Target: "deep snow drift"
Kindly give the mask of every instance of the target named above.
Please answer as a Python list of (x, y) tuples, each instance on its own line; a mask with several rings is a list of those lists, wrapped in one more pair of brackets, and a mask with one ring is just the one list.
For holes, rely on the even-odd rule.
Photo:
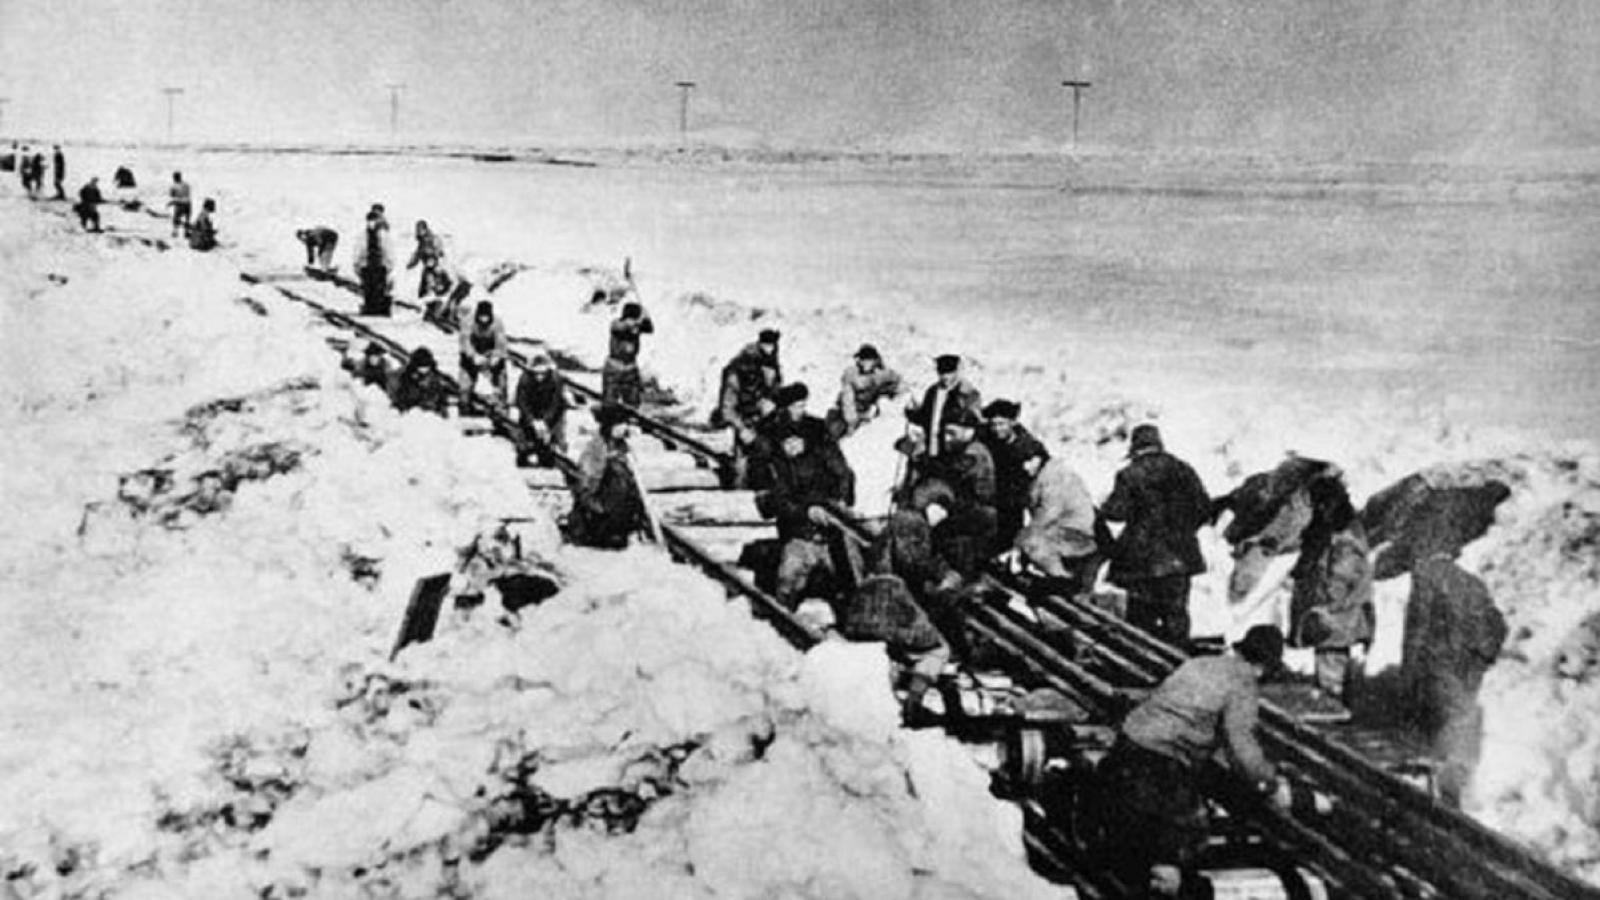
[(987, 795), (987, 776), (961, 747), (933, 734), (901, 733), (881, 649), (832, 643), (802, 657), (703, 579), (645, 547), (617, 555), (560, 549), (550, 522), (517, 525), (522, 553), (557, 572), (567, 588), (543, 605), (499, 617), (485, 607), (447, 620), (438, 639), (386, 659), (415, 577), (455, 569), (461, 548), (533, 506), (504, 446), (427, 415), (396, 415), (381, 394), (352, 384), (298, 307), (243, 284), (227, 258), (124, 247), (71, 231), (64, 220), (9, 197), (0, 227), (3, 310), (4, 527), (0, 561), (8, 622), (0, 648), (0, 862), (9, 895), (169, 897), (324, 896), (1061, 897), (1023, 862), (1019, 812)]

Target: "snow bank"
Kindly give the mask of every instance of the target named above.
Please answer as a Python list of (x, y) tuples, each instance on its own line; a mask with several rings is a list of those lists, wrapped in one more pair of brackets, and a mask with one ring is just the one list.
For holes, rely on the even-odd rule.
[[(431, 415), (396, 415), (380, 394), (350, 382), (296, 308), (241, 283), (222, 257), (105, 251), (96, 239), (52, 229), (49, 217), (24, 213), (0, 224), (8, 321), (0, 351), (10, 362), (1, 415), (7, 509), (0, 554), (8, 627), (0, 639), (0, 865), (11, 891), (54, 896), (515, 896), (832, 897), (1061, 896), (1030, 873), (1020, 847), (1020, 818), (987, 795), (987, 776), (953, 743), (898, 731), (881, 648), (828, 645), (803, 658), (706, 580), (647, 549), (611, 554), (557, 548), (547, 527), (523, 552), (556, 565), (570, 586), (541, 605), (508, 615), (451, 612), (433, 641), (387, 656), (415, 578), (457, 566), (461, 547), (532, 505), (505, 449)], [(66, 287), (37, 275), (66, 268)]]

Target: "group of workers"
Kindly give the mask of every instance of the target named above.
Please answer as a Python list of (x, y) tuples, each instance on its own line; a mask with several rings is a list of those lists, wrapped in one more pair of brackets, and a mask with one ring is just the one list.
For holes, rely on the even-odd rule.
[[(1259, 680), (1280, 671), (1284, 645), (1314, 648), (1316, 687), (1333, 701), (1348, 701), (1374, 630), (1373, 579), (1406, 573), (1412, 577), (1402, 672), (1409, 715), (1436, 744), (1441, 795), (1457, 803), (1476, 753), (1476, 690), (1505, 638), (1505, 626), (1481, 581), (1453, 562), (1468, 534), (1423, 516), (1421, 525), (1379, 525), (1354, 507), (1337, 465), (1295, 456), (1214, 499), (1190, 465), (1168, 451), (1158, 426), (1144, 422), (1127, 431), (1127, 461), (1098, 507), (1082, 478), (1022, 425), (1020, 403), (1004, 398), (985, 403), (955, 354), (934, 358), (934, 383), (905, 406), (906, 434), (895, 446), (905, 456), (890, 517), (866, 550), (842, 549), (835, 517), (855, 504), (856, 478), (839, 445), (907, 388), (876, 347), (863, 343), (843, 371), (837, 395), (824, 417), (811, 415), (809, 387), (783, 378), (779, 330), (766, 328), (722, 367), (711, 423), (732, 430), (735, 485), (754, 490), (757, 509), (778, 527), (766, 579), (779, 601), (794, 611), (814, 597), (827, 605), (825, 621), (847, 638), (881, 640), (901, 665), (907, 711), (918, 707), (942, 670), (971, 651), (960, 609), (980, 595), (983, 573), (994, 565), (1027, 566), (1047, 592), (1088, 598), (1104, 567), (1107, 581), (1121, 589), (1126, 621), (1174, 645), (1189, 647), (1191, 580), (1206, 569), (1197, 533), (1231, 513), (1223, 534), (1236, 559), (1227, 594), (1246, 614), (1276, 587), (1277, 560), (1294, 554), (1287, 634), (1275, 625), (1256, 625), (1226, 654), (1188, 660), (1127, 716), (1102, 770), (1107, 851), (1126, 875), (1158, 895), (1184, 895), (1204, 823), (1197, 771), (1219, 753), (1266, 796), (1281, 797), (1284, 789), (1255, 739)], [(566, 534), (573, 543), (622, 548), (651, 522), (627, 444), (643, 396), (638, 354), (654, 323), (637, 299), (628, 299), (612, 322), (593, 439), (576, 460)], [(509, 403), (520, 429), (518, 462), (548, 464), (567, 451), (567, 414), (576, 404), (547, 355), (533, 356)], [(505, 407), (509, 359), (504, 326), (487, 300), (459, 317), (459, 404), (469, 407), (482, 374)], [(399, 373), (389, 373), (382, 348), (373, 346), (359, 370), (362, 378), (385, 385), (397, 407), (443, 412), (451, 399), (429, 350), (418, 349)], [(419, 221), (411, 266), (423, 266), (418, 298), (451, 296), (451, 307), (430, 307), (429, 315), (447, 323), (471, 284), (449, 274), (438, 238)], [(392, 270), (382, 206), (374, 205), (358, 260), (366, 312), (384, 315)], [(337, 237), (329, 228), (300, 231), (309, 265), (329, 267)], [(1386, 530), (1377, 567), (1368, 530)]]
[[(204, 198), (198, 216), (193, 213), (191, 188), (180, 173), (174, 171), (166, 205), (170, 211), (173, 238), (183, 237), (191, 249), (204, 252), (216, 249), (218, 232), (215, 220), (216, 204), (213, 198)], [(18, 170), (22, 188), (30, 198), (38, 199), (43, 188), (45, 169), (45, 155), (13, 144), (10, 152), (0, 156), (0, 170)], [(108, 202), (100, 186), (98, 176), (91, 176), (79, 189), (72, 208), (83, 230), (98, 234), (104, 230), (99, 208)], [(52, 149), (51, 168), (55, 200), (66, 200), (65, 183), (67, 168), (66, 158), (59, 144)], [(118, 190), (130, 190), (136, 186), (133, 174), (125, 165), (116, 170), (114, 181)]]

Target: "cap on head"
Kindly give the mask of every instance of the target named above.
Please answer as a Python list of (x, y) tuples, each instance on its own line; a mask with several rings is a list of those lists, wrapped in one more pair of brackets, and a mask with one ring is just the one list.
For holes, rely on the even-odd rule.
[(1146, 423), (1136, 426), (1131, 433), (1130, 438), (1129, 457), (1144, 451), (1151, 450), (1159, 451), (1164, 449), (1161, 435), (1156, 425)]
[(430, 349), (426, 347), (419, 347), (414, 352), (411, 358), (411, 363), (414, 368), (420, 368), (424, 366), (431, 367), (436, 367), (436, 362)]
[(637, 319), (641, 317), (643, 313), (642, 306), (637, 302), (625, 302), (621, 312), (622, 318), (629, 319)]
[(777, 344), (782, 336), (778, 330), (769, 328), (761, 330), (758, 336), (758, 343), (767, 344)]
[(482, 322), (492, 321), (494, 314), (494, 309), (491, 302), (487, 300), (481, 300), (476, 304), (474, 315), (475, 320)]
[(1252, 626), (1242, 639), (1233, 645), (1236, 652), (1247, 661), (1270, 670), (1281, 665), (1284, 646), (1284, 638), (1282, 632), (1274, 625), (1263, 625)]
[(1020, 414), (1020, 404), (1009, 400), (997, 399), (986, 405), (982, 411), (985, 418), (992, 419), (998, 418), (1016, 420)]
[(804, 383), (790, 383), (781, 386), (775, 391), (774, 400), (778, 406), (784, 407), (809, 399), (809, 390)]
[(534, 354), (529, 361), (530, 368), (544, 368), (546, 369), (553, 368), (553, 363), (550, 356), (546, 353), (541, 352)]
[(978, 414), (970, 408), (964, 408), (959, 410), (953, 415), (944, 420), (943, 427), (957, 427), (975, 429), (981, 424)]
[(870, 360), (882, 362), (882, 358), (877, 348), (872, 343), (864, 343), (858, 349), (854, 355), (856, 359)]
[(374, 340), (367, 345), (364, 352), (366, 356), (370, 357), (375, 356), (382, 356), (384, 352), (383, 346)]
[(959, 370), (961, 359), (958, 355), (950, 354), (946, 354), (935, 357), (935, 363), (936, 373), (941, 374), (947, 374), (956, 372)]

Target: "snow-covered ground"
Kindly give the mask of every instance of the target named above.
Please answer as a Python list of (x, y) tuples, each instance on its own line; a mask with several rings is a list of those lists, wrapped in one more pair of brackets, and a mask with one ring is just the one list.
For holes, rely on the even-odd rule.
[(349, 381), (300, 308), (238, 281), (239, 268), (222, 256), (158, 252), (79, 233), (64, 219), (6, 195), (0, 222), (4, 446), (0, 573), (7, 626), (0, 641), (0, 860), (5, 896), (276, 897), (1061, 897), (1065, 891), (1033, 876), (1022, 855), (1019, 812), (988, 795), (986, 774), (963, 748), (933, 733), (901, 733), (881, 649), (839, 643), (801, 656), (715, 586), (646, 547), (616, 555), (560, 548), (548, 520), (516, 525), (522, 552), (566, 585), (548, 602), (507, 619), (482, 611), (446, 621), (439, 639), (387, 658), (416, 577), (456, 569), (460, 550), (533, 506), (504, 446), (429, 415), (396, 415), (381, 395)]
[[(1514, 635), (1485, 688), (1489, 735), (1470, 806), (1479, 816), (1600, 882), (1600, 677), (1593, 648), (1600, 609), (1600, 462), (1589, 439), (1600, 420), (1595, 289), (1600, 286), (1593, 181), (1584, 173), (1165, 159), (977, 164), (926, 160), (897, 167), (838, 160), (795, 166), (619, 164), (598, 169), (382, 158), (332, 159), (221, 154), (162, 158), (96, 150), (75, 170), (107, 172), (127, 156), (158, 204), (168, 169), (181, 165), (201, 195), (217, 195), (228, 253), (255, 270), (294, 269), (301, 261), (293, 229), (325, 222), (351, 239), (369, 203), (385, 202), (404, 253), (413, 219), (427, 218), (456, 254), (482, 265), (511, 260), (530, 266), (495, 295), (514, 332), (537, 335), (598, 364), (608, 312), (580, 309), (594, 279), (614, 278), (629, 254), (659, 331), (645, 342), (642, 364), (702, 415), (713, 397), (718, 365), (762, 326), (783, 329), (785, 371), (810, 383), (821, 407), (856, 344), (872, 340), (921, 390), (936, 352), (964, 352), (984, 394), (1022, 400), (1025, 422), (1079, 468), (1096, 494), (1108, 491), (1130, 425), (1152, 417), (1217, 494), (1291, 451), (1338, 461), (1357, 500), (1419, 468), (1458, 461), (1500, 459), (1515, 475), (1515, 493), (1494, 530), (1466, 555), (1507, 614)], [(84, 505), (116, 496), (113, 474), (155, 464), (167, 453), (128, 438), (95, 443), (135, 417), (83, 413), (84, 378), (77, 357), (61, 376), (46, 358), (8, 373), (7, 386), (38, 384), (49, 398), (19, 408), (37, 466), (61, 478), (29, 478), (7, 531), (32, 542), (45, 523), (77, 527)], [(320, 534), (308, 543), (372, 558), (398, 537), (446, 549), (462, 536), (413, 535), (375, 509), (357, 536)], [(1196, 582), (1196, 630), (1215, 633), (1233, 625), (1224, 600), (1229, 555), (1219, 536), (1203, 534), (1210, 572)], [(74, 239), (15, 233), (17, 293), (32, 290)], [(7, 306), (6, 340), (22, 343), (6, 365), (71, 344)], [(1381, 585), (1378, 666), (1395, 661), (1406, 579)], [(888, 416), (851, 450), (883, 471), (893, 469), (882, 449), (901, 426)], [(141, 348), (122, 338), (95, 371), (115, 383)], [(241, 379), (239, 361), (197, 352), (195, 363)], [(464, 491), (506, 462), (498, 458), (458, 472)], [(97, 512), (81, 542), (53, 552), (75, 560), (102, 524)], [(175, 280), (203, 284), (210, 263), (191, 260)], [(111, 224), (150, 230), (152, 220), (112, 213)], [(384, 411), (365, 402), (361, 421), (390, 427)], [(107, 308), (125, 292), (109, 288), (88, 305)], [(75, 459), (102, 477), (66, 476)], [(48, 641), (33, 658), (63, 656)]]

